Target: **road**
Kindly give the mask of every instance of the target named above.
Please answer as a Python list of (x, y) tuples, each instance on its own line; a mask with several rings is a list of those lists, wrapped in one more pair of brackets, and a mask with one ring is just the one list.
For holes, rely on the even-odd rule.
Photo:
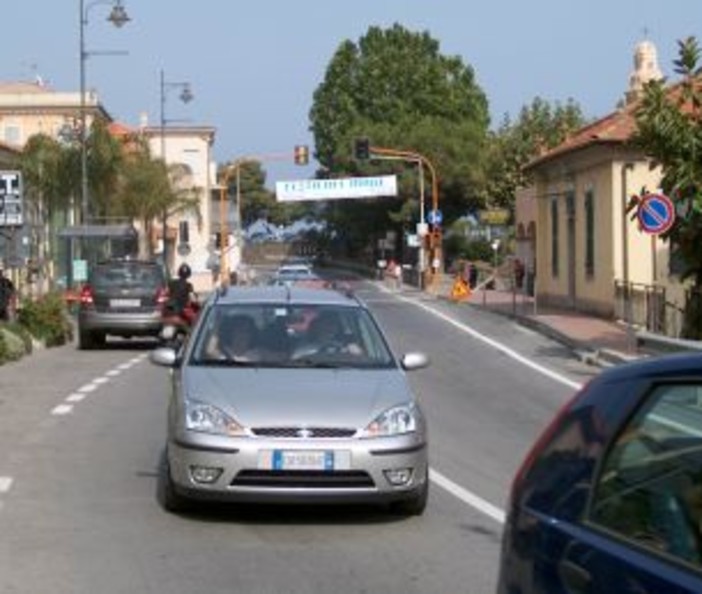
[(156, 472), (165, 437), (166, 371), (147, 362), (151, 343), (112, 342), (106, 350), (79, 352), (73, 345), (39, 352), (23, 360), (0, 368), (0, 590), (3, 594), (232, 593), (401, 593), (405, 594), (488, 593), (494, 591), (500, 536), (510, 481), (527, 448), (549, 417), (596, 371), (574, 360), (564, 348), (505, 319), (418, 293), (393, 293), (368, 282), (361, 284), (357, 293), (371, 306), (396, 351), (422, 350), (429, 354), (433, 366), (410, 375), (430, 421), (432, 493), (424, 516), (406, 519), (388, 515), (384, 510), (350, 507), (216, 507), (185, 516), (166, 514), (156, 502)]

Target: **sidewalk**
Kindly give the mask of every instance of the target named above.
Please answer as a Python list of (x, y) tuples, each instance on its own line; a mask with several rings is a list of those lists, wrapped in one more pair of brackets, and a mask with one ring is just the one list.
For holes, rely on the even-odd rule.
[[(605, 366), (626, 362), (654, 354), (650, 349), (646, 350), (639, 345), (634, 329), (614, 320), (608, 320), (570, 310), (542, 306), (535, 302), (533, 297), (513, 291), (479, 289), (472, 292), (468, 299), (457, 302), (471, 307), (482, 308), (488, 311), (513, 318), (520, 323), (556, 340), (567, 346), (585, 362), (596, 365)], [(449, 300), (454, 280), (451, 276), (445, 274), (438, 288), (427, 290), (440, 298)]]

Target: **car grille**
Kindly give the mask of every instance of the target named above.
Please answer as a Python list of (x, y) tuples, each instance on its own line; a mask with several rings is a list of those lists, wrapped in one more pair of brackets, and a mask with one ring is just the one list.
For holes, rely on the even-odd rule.
[(330, 489), (347, 488), (374, 488), (374, 483), (371, 477), (364, 471), (283, 471), (243, 470), (231, 482), (232, 487), (292, 488), (326, 488)]
[(253, 434), (258, 437), (287, 438), (314, 439), (343, 438), (348, 438), (355, 435), (356, 430), (351, 428), (315, 427), (259, 427), (252, 429)]

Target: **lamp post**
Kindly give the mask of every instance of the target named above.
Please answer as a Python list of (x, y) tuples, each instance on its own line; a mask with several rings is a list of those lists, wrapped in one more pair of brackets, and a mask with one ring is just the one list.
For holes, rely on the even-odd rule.
[(96, 54), (121, 54), (125, 52), (103, 52), (87, 51), (85, 47), (85, 28), (88, 23), (88, 11), (97, 4), (111, 4), (112, 8), (107, 20), (119, 29), (130, 20), (123, 5), (121, 0), (96, 0), (85, 5), (85, 0), (79, 0), (79, 37), (80, 49), (79, 53), (80, 71), (80, 139), (81, 161), (81, 218), (83, 224), (88, 224), (89, 218), (88, 175), (87, 142), (86, 91), (86, 63), (88, 56)]
[[(160, 153), (165, 166), (167, 166), (166, 147), (166, 122), (178, 120), (167, 120), (165, 114), (166, 97), (168, 89), (181, 89), (179, 96), (180, 100), (184, 103), (189, 103), (194, 97), (191, 87), (189, 82), (167, 81), (163, 69), (160, 70)], [(168, 262), (167, 221), (168, 217), (167, 206), (164, 205), (162, 217), (163, 266), (168, 270)]]

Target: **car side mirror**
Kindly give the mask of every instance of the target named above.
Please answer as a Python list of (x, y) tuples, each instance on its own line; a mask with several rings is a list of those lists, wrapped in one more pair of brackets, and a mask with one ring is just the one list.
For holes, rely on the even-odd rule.
[(150, 352), (149, 357), (151, 362), (156, 365), (172, 368), (178, 366), (179, 360), (176, 350), (170, 347), (159, 347)]
[(423, 353), (417, 352), (413, 352), (411, 353), (407, 353), (402, 356), (400, 362), (404, 370), (410, 371), (427, 367), (430, 363), (428, 356)]

